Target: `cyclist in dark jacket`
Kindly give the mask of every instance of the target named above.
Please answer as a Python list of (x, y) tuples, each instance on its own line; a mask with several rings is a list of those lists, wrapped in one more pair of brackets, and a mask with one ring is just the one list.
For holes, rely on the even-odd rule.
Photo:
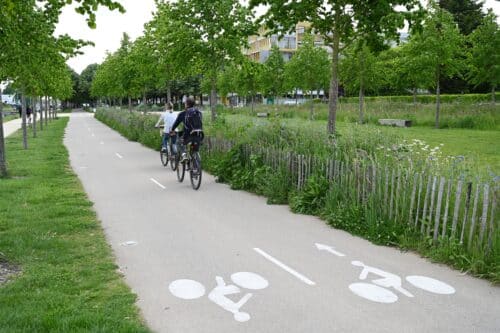
[[(186, 122), (186, 114), (194, 108), (195, 104), (194, 99), (190, 98), (186, 98), (185, 104), (186, 110), (181, 112), (178, 114), (177, 118), (172, 126), (171, 131), (175, 131), (175, 130), (181, 123), (184, 125), (184, 129), (183, 134), (184, 141), (186, 144), (189, 140), (191, 135), (194, 128), (191, 128), (192, 124)], [(203, 128), (198, 128), (201, 129)]]
[[(177, 127), (182, 123), (184, 126), (183, 135), (183, 139), (184, 145), (181, 147), (183, 152), (183, 160), (187, 159), (186, 158), (185, 151), (185, 147), (190, 143), (192, 143), (198, 148), (203, 138), (201, 118), (201, 113), (193, 107), (196, 105), (194, 99), (188, 97), (185, 102), (186, 110), (179, 113), (176, 120), (172, 126), (171, 131), (174, 132)], [(197, 128), (193, 128), (193, 123), (187, 120), (188, 113), (193, 114), (191, 113), (197, 112), (199, 115), (199, 123)], [(200, 130), (195, 133), (192, 132), (196, 130)]]

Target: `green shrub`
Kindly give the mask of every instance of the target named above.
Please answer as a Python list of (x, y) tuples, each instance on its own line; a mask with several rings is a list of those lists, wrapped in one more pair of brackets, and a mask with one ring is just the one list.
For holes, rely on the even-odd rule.
[(324, 176), (314, 175), (307, 179), (304, 188), (298, 191), (290, 196), (290, 206), (293, 212), (298, 213), (314, 215), (315, 214), (319, 214), (325, 203), (326, 197), (329, 187), (329, 182)]

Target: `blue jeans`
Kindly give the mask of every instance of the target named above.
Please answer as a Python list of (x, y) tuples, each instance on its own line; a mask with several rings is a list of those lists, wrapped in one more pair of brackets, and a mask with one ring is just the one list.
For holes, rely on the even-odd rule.
[(162, 147), (167, 149), (168, 147), (168, 142), (170, 138), (172, 141), (172, 145), (173, 153), (175, 154), (177, 150), (176, 146), (177, 136), (171, 136), (171, 135), (167, 133), (163, 133), (162, 140)]

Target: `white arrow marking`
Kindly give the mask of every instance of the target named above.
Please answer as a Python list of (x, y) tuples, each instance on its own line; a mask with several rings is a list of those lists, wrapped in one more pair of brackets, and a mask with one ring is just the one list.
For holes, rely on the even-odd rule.
[(315, 244), (318, 250), (323, 251), (323, 250), (335, 255), (339, 257), (343, 257), (346, 255), (337, 251), (332, 247), (327, 245), (316, 243)]
[(115, 154), (118, 158), (123, 159), (123, 155), (122, 157), (119, 153), (115, 153)]
[(294, 276), (305, 283), (314, 287), (315, 283), (303, 275), (299, 273), (270, 255), (258, 248), (254, 248), (255, 251), (270, 261)]
[(151, 181), (156, 184), (163, 189), (165, 189), (167, 188), (153, 178), (150, 178)]

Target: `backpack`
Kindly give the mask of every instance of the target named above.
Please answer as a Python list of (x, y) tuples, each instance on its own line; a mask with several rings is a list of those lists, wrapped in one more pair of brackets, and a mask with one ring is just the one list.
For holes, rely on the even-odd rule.
[(202, 128), (202, 113), (198, 110), (195, 108), (191, 108), (186, 111), (185, 120), (185, 122), (186, 128), (190, 130), (190, 131), (197, 130), (201, 130)]

